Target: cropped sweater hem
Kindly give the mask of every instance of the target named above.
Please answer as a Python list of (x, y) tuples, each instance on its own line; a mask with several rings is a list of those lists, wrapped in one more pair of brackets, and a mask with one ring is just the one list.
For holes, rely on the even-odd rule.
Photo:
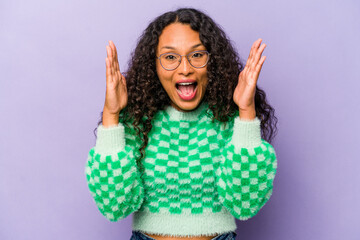
[(199, 214), (180, 214), (158, 213), (153, 213), (147, 210), (134, 212), (132, 226), (133, 230), (138, 231), (165, 236), (178, 237), (210, 236), (217, 234), (221, 234), (236, 230), (235, 218), (223, 207), (222, 211), (216, 213), (210, 212)]

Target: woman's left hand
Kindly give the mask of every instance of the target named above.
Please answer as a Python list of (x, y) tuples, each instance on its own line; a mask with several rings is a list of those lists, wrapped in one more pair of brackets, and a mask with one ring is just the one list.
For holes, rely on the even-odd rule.
[(234, 91), (233, 98), (234, 102), (236, 103), (239, 108), (239, 113), (245, 115), (245, 113), (249, 113), (253, 115), (255, 114), (255, 94), (257, 81), (263, 64), (267, 56), (261, 56), (267, 44), (260, 45), (262, 41), (261, 37), (253, 43), (248, 59), (244, 68), (239, 75), (239, 78), (237, 86)]

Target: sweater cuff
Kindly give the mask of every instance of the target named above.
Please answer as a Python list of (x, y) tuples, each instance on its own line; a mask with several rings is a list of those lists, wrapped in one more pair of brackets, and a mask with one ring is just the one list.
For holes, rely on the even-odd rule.
[(252, 120), (247, 120), (241, 119), (237, 116), (234, 120), (233, 133), (232, 140), (231, 138), (231, 143), (234, 145), (235, 149), (248, 148), (260, 146), (262, 142), (261, 137), (261, 131), (260, 124), (261, 122), (258, 117)]
[(98, 153), (107, 154), (116, 153), (125, 149), (125, 131), (124, 127), (122, 123), (120, 123), (117, 125), (106, 127), (105, 127), (101, 124), (98, 126), (96, 143), (95, 148), (95, 149)]

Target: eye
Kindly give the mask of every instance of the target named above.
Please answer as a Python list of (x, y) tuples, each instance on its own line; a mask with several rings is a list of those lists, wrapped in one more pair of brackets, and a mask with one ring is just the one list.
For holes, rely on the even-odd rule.
[(166, 54), (164, 57), (165, 61), (166, 60), (172, 61), (177, 60), (177, 56), (173, 54)]
[(204, 56), (204, 53), (200, 52), (197, 52), (193, 53), (191, 57), (194, 58), (200, 58)]

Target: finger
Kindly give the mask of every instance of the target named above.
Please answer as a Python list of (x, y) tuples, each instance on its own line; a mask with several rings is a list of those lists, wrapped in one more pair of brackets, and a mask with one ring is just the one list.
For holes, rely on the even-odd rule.
[(256, 55), (261, 44), (262, 40), (260, 37), (253, 45), (251, 58), (250, 59), (250, 66), (253, 66), (255, 59)]
[(123, 85), (126, 85), (125, 78), (119, 71), (119, 79), (120, 79), (119, 83)]
[(114, 73), (118, 82), (121, 84), (122, 84), (122, 76), (120, 72), (119, 71), (115, 71), (115, 73)]
[(110, 48), (111, 48), (113, 59), (115, 71), (118, 71), (119, 70), (119, 66), (117, 52), (115, 45), (113, 42), (113, 41), (110, 40), (109, 43)]
[(260, 72), (264, 62), (266, 58), (266, 56), (262, 56), (257, 66), (256, 67), (256, 71), (259, 75), (259, 71)]
[(262, 40), (260, 37), (259, 39), (254, 42), (251, 48), (249, 55), (248, 60), (246, 64), (246, 65), (250, 66), (252, 64), (254, 55), (255, 54), (257, 49), (258, 49), (260, 44), (261, 44)]
[(114, 67), (112, 53), (111, 48), (108, 46), (106, 46), (107, 52), (107, 57), (109, 61), (110, 71), (111, 76), (115, 75), (114, 74), (114, 70), (113, 69)]
[(126, 80), (124, 76), (122, 74), (122, 82), (126, 87)]
[(107, 48), (110, 54), (109, 58), (110, 62), (111, 70), (112, 75), (115, 76), (116, 71), (117, 67), (116, 59), (114, 59), (114, 54), (110, 46), (107, 46)]
[(108, 59), (109, 57), (109, 61), (112, 57), (112, 53), (111, 49), (107, 44), (106, 48), (107, 54)]
[(258, 65), (256, 67), (255, 71), (253, 71), (252, 78), (253, 79), (257, 82), (260, 74), (260, 72), (262, 68), (264, 62), (266, 58), (266, 56), (263, 56), (260, 60)]
[(115, 44), (113, 43), (114, 42), (110, 40), (109, 43), (109, 45), (111, 48), (115, 58), (117, 59), (118, 58), (117, 51)]
[(111, 66), (113, 66), (114, 60), (114, 55), (112, 49), (108, 44), (106, 47), (109, 60), (110, 60)]
[(112, 67), (111, 58), (111, 49), (110, 51), (109, 46), (106, 46), (107, 58), (107, 67), (109, 67), (110, 71), (111, 74), (111, 65)]
[(107, 82), (110, 81), (111, 81), (111, 69), (110, 62), (108, 58), (106, 58), (106, 78)]
[(251, 67), (253, 69), (255, 69), (259, 62), (259, 60), (264, 50), (267, 45), (266, 44), (262, 44), (259, 48), (256, 53), (253, 57), (253, 59)]
[(113, 59), (111, 59), (111, 64), (112, 62), (111, 67), (111, 73), (114, 81), (115, 79), (116, 73)]
[(251, 55), (252, 57), (256, 54), (257, 50), (259, 47), (262, 41), (262, 39), (260, 38), (254, 42), (251, 49), (251, 53), (252, 53)]

